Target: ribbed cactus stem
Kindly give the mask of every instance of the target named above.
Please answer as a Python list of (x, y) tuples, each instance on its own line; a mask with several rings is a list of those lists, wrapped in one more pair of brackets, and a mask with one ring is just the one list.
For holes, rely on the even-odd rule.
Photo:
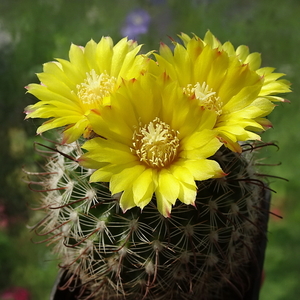
[(204, 299), (243, 299), (253, 280), (251, 273), (256, 267), (260, 272), (261, 264), (257, 258), (258, 249), (265, 238), (266, 223), (265, 194), (268, 189), (259, 176), (255, 175), (255, 163), (253, 154), (261, 145), (244, 145), (242, 154), (232, 152), (223, 146), (213, 157), (228, 175), (221, 178), (197, 182), (198, 192), (194, 206), (181, 203), (176, 203), (169, 218), (162, 216), (156, 207), (156, 197), (141, 211), (138, 206), (123, 213), (119, 206), (120, 194), (110, 195), (108, 183), (89, 183), (89, 176), (93, 170), (84, 168), (77, 163), (77, 159), (82, 153), (79, 142), (68, 145), (58, 145), (49, 156), (44, 172), (38, 174), (39, 180), (32, 179), (31, 188), (39, 185), (38, 191), (43, 193), (41, 200), (41, 209), (45, 211), (45, 218), (34, 227), (37, 234), (45, 237), (45, 242), (53, 247), (61, 262), (60, 267), (64, 270), (66, 278), (64, 288), (79, 289), (80, 299), (142, 299), (146, 300), (171, 299)]

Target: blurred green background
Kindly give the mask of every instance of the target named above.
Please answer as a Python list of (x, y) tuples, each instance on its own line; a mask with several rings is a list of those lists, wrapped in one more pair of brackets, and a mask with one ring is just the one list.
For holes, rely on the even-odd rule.
[[(292, 82), (293, 93), (286, 96), (292, 103), (279, 104), (270, 117), (275, 127), (263, 134), (263, 141), (276, 141), (281, 149), (266, 149), (263, 154), (267, 162), (282, 165), (265, 168), (262, 172), (287, 178), (289, 182), (277, 179), (271, 180), (271, 188), (278, 192), (273, 194), (272, 211), (283, 216), (283, 220), (271, 216), (269, 230), (269, 240), (265, 265), (266, 279), (261, 291), (261, 300), (298, 300), (300, 293), (300, 211), (299, 197), (300, 159), (299, 155), (300, 137), (300, 107), (298, 97), (300, 85), (300, 58), (299, 54), (300, 44), (300, 0), (111, 0), (0, 0), (0, 176), (0, 293), (9, 288), (21, 287), (29, 292), (32, 300), (41, 300), (48, 299), (56, 276), (58, 263), (44, 243), (36, 245), (39, 240), (26, 226), (34, 224), (39, 218), (37, 211), (32, 213), (28, 206), (38, 196), (31, 192), (23, 181), (25, 177), (22, 171), (23, 165), (29, 170), (34, 170), (39, 159), (33, 149), (33, 142), (39, 139), (34, 135), (40, 120), (24, 121), (23, 108), (36, 100), (25, 92), (24, 86), (32, 82), (38, 82), (35, 73), (42, 71), (42, 64), (56, 57), (68, 59), (68, 50), (71, 42), (83, 46), (91, 38), (98, 42), (102, 35), (111, 35), (115, 42), (125, 34), (133, 35), (140, 43), (145, 43), (145, 51), (158, 48), (160, 41), (168, 42), (168, 36), (175, 36), (179, 32), (194, 33), (202, 38), (208, 28), (223, 42), (229, 40), (236, 46), (243, 44), (250, 46), (250, 52), (262, 52), (263, 66), (276, 67), (277, 71), (287, 73), (286, 78)], [(28, 300), (22, 295), (11, 299), (18, 300)]]

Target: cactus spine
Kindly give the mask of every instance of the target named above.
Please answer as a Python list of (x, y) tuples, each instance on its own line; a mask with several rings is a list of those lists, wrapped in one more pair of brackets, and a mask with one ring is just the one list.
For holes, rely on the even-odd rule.
[(69, 279), (65, 287), (73, 288), (80, 287), (80, 299), (147, 299), (151, 300), (168, 299), (242, 299), (252, 279), (249, 272), (249, 266), (253, 264), (260, 268), (257, 256), (258, 246), (265, 237), (266, 222), (264, 210), (266, 186), (255, 174), (253, 154), (255, 146), (244, 145), (242, 154), (237, 154), (223, 147), (213, 157), (228, 175), (226, 177), (197, 182), (198, 190), (195, 207), (176, 202), (170, 218), (165, 218), (157, 211), (155, 197), (142, 211), (136, 207), (124, 213), (120, 210), (117, 197), (112, 197), (107, 183), (89, 183), (90, 170), (78, 165), (76, 160), (82, 153), (79, 144), (76, 142), (69, 145), (57, 145), (56, 150), (49, 156), (44, 173), (37, 174), (41, 181), (32, 179), (31, 188), (35, 189), (33, 185), (40, 185), (39, 191), (43, 192), (41, 207), (46, 213), (45, 218), (34, 227), (38, 235), (46, 236), (45, 241), (48, 245), (54, 245), (54, 250), (61, 260), (60, 267), (68, 273)]

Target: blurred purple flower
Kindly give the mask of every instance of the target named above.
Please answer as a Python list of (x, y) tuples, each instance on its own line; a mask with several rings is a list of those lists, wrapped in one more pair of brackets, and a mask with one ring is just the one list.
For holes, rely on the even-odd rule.
[(127, 15), (125, 23), (122, 28), (121, 31), (122, 36), (126, 36), (130, 39), (136, 39), (140, 36), (139, 35), (147, 33), (151, 19), (151, 18), (149, 14), (146, 10), (139, 8), (137, 8), (133, 10)]

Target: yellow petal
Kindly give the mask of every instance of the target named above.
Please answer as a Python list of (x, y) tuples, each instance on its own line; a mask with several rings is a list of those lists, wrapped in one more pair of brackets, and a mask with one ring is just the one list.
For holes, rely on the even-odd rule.
[(179, 200), (184, 203), (188, 205), (194, 205), (195, 203), (197, 192), (196, 186), (192, 186), (187, 184), (183, 182), (181, 182), (180, 185), (180, 189), (178, 197)]
[(63, 133), (63, 143), (71, 143), (79, 139), (82, 134), (83, 131), (85, 130), (89, 123), (87, 119), (86, 119), (84, 115), (82, 118), (78, 120), (75, 124), (67, 128)]
[(70, 122), (74, 123), (73, 120), (76, 121), (79, 119), (77, 118), (66, 117), (64, 118), (60, 118), (54, 119), (56, 118), (47, 121), (42, 124), (37, 130), (37, 134), (39, 134), (50, 129), (51, 129), (63, 126), (69, 124)]
[(215, 161), (213, 160), (203, 159), (201, 160), (188, 160), (183, 163), (183, 166), (190, 171), (195, 180), (200, 180), (198, 181), (206, 180), (212, 178), (216, 178), (224, 176), (225, 174), (222, 170), (219, 164)]
[(134, 201), (133, 193), (132, 189), (128, 189), (123, 192), (122, 192), (120, 200), (120, 206), (124, 214), (128, 209), (129, 209), (136, 206), (135, 202)]
[(139, 176), (140, 176), (145, 169), (145, 166), (139, 165), (135, 165), (133, 166), (125, 169), (120, 172), (120, 171), (116, 174), (112, 175), (110, 182), (110, 189), (113, 194), (115, 194), (128, 189), (132, 189), (132, 185), (134, 180)]
[(109, 166), (102, 163), (96, 162), (96, 164), (93, 164), (93, 160), (89, 158), (82, 157), (80, 161), (79, 161), (81, 165), (90, 167), (91, 168), (99, 168), (99, 169), (92, 173), (91, 177), (90, 178), (90, 182), (109, 182), (113, 174), (120, 172), (120, 166), (116, 165), (109, 165)]
[(236, 50), (236, 54), (241, 62), (244, 63), (249, 54), (249, 48), (247, 46), (243, 45), (239, 46)]
[(175, 204), (179, 191), (179, 184), (178, 180), (174, 177), (172, 173), (171, 173), (166, 169), (162, 169), (158, 174), (158, 185), (157, 190), (159, 190), (159, 193), (162, 194), (165, 199), (169, 202), (173, 204)]
[[(88, 65), (84, 54), (84, 50), (80, 47), (76, 45), (72, 44), (71, 45), (69, 53), (70, 63), (75, 67), (76, 65), (76, 71), (82, 72), (83, 74), (89, 70)], [(95, 42), (91, 40), (88, 44), (95, 43)]]
[(156, 187), (155, 185), (155, 181), (153, 177), (153, 172), (155, 171), (149, 168), (143, 171), (140, 175), (133, 183), (132, 189), (133, 191), (134, 203), (141, 208), (143, 208), (150, 202)]
[(192, 159), (205, 158), (214, 155), (219, 148), (221, 147), (222, 143), (216, 138), (218, 134), (216, 131), (205, 130), (195, 133), (188, 138), (184, 139), (181, 143), (184, 149), (181, 151), (180, 156), (185, 158)]
[[(120, 112), (117, 108), (106, 107), (100, 108), (100, 115), (94, 111), (91, 111), (87, 116), (92, 128), (97, 134), (106, 138), (107, 139), (111, 139), (124, 144), (131, 145), (132, 131), (133, 126), (137, 123), (136, 117), (130, 113), (130, 104), (128, 104), (126, 114), (131, 119), (123, 118), (119, 118)], [(106, 124), (110, 124), (110, 126), (106, 126)]]
[(247, 58), (246, 58), (244, 63), (247, 64), (249, 64), (250, 68), (250, 70), (256, 70), (260, 67), (261, 63), (261, 56), (260, 54), (256, 52), (257, 53), (253, 53), (249, 54)]
[(231, 98), (229, 102), (223, 106), (223, 112), (225, 113), (229, 113), (235, 111), (237, 111), (246, 107), (252, 103), (258, 96), (260, 92), (261, 88), (261, 84), (258, 84), (254, 86), (249, 86), (242, 88), (240, 92)]
[(176, 163), (175, 163), (171, 166), (170, 170), (172, 174), (177, 180), (178, 182), (187, 184), (193, 187), (196, 187), (195, 180), (194, 176), (192, 174), (189, 169), (185, 167), (185, 161), (180, 161)]
[(165, 217), (170, 217), (171, 212), (172, 208), (172, 203), (168, 202), (168, 201), (165, 197), (163, 193), (162, 194), (158, 188), (155, 192), (156, 199), (157, 203), (157, 208), (160, 213)]
[[(89, 151), (89, 157), (100, 162), (105, 162), (115, 164), (123, 164), (131, 162), (138, 162), (137, 156), (133, 155), (127, 145), (122, 144), (118, 142), (97, 137), (87, 141), (86, 143), (82, 145), (82, 148)], [(101, 151), (98, 150), (101, 149)]]

